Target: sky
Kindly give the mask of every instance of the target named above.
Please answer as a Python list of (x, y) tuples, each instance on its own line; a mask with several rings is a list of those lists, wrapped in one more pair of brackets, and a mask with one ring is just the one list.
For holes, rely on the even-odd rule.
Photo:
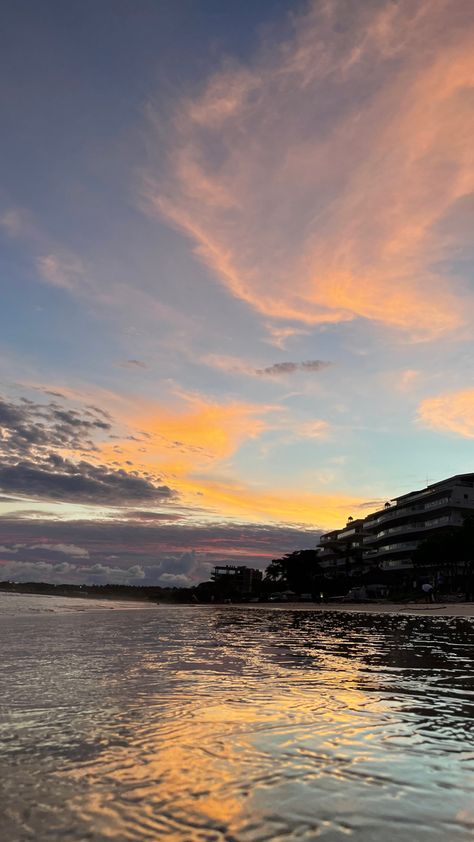
[(264, 569), (275, 556), (316, 545), (321, 532), (376, 510), (388, 499), (454, 474), (474, 470), (474, 143), (474, 4), (469, 0), (319, 0), (223, 3), (219, 0), (5, 0), (0, 35), (0, 579), (189, 586), (206, 579), (215, 563), (246, 564)]

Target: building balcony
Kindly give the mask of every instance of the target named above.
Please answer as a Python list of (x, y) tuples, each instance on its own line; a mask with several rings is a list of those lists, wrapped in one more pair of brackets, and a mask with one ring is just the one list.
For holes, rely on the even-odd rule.
[[(453, 506), (453, 502), (450, 497), (446, 496), (435, 500), (426, 502), (425, 504), (420, 504), (409, 506), (394, 506), (386, 510), (378, 517), (367, 521), (364, 525), (364, 531), (367, 532), (382, 524), (392, 520), (404, 518), (412, 514), (418, 514), (438, 508), (449, 506)], [(465, 501), (456, 503), (456, 507), (463, 508), (474, 508), (474, 501)]]
[(425, 521), (415, 521), (402, 525), (381, 530), (375, 534), (364, 536), (364, 545), (371, 544), (376, 542), (388, 536), (412, 532), (421, 532), (431, 530), (439, 527), (450, 526), (461, 526), (463, 522), (463, 518), (459, 514), (451, 513), (453, 514), (443, 516)]
[(419, 543), (418, 541), (408, 541), (404, 542), (395, 542), (391, 544), (384, 545), (375, 549), (371, 549), (363, 553), (363, 559), (367, 560), (380, 557), (383, 555), (398, 553), (412, 552), (416, 549)]
[(382, 560), (379, 565), (380, 569), (384, 571), (406, 570), (414, 568), (411, 559), (407, 558), (405, 559), (390, 559)]

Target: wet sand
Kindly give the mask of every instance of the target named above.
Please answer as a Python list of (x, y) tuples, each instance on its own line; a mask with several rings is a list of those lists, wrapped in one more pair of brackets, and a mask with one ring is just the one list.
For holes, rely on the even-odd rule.
[(417, 602), (403, 603), (348, 603), (330, 602), (322, 604), (306, 603), (284, 603), (251, 605), (247, 607), (259, 608), (260, 607), (280, 609), (292, 609), (328, 612), (355, 613), (396, 614), (404, 615), (409, 614), (438, 617), (448, 616), (474, 618), (474, 602), (461, 602), (453, 603), (440, 601), (433, 603)]

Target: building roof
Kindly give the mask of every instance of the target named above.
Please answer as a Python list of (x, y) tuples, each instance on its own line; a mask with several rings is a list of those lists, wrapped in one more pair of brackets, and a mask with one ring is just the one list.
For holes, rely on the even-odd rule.
[(393, 498), (395, 501), (404, 500), (420, 494), (429, 492), (450, 484), (455, 484), (455, 480), (474, 482), (474, 473), (467, 473), (465, 474), (458, 474), (429, 485), (422, 489), (416, 490)]

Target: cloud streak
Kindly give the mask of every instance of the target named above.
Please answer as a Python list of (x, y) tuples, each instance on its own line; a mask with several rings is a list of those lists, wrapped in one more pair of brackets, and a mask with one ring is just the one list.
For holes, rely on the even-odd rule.
[(474, 113), (470, 94), (474, 69), (474, 9), (470, 0), (427, 0), (356, 4), (330, 0), (310, 3), (307, 12), (292, 19), (292, 32), (285, 41), (269, 40), (246, 67), (229, 63), (209, 80), (199, 95), (179, 101), (170, 133), (166, 168), (150, 166), (143, 190), (148, 208), (164, 217), (192, 240), (196, 253), (234, 295), (268, 317), (310, 324), (346, 321), (361, 317), (409, 332), (421, 338), (431, 338), (460, 326), (466, 318), (464, 294), (447, 265), (464, 245), (467, 233), (448, 224), (453, 212), (474, 188)]

